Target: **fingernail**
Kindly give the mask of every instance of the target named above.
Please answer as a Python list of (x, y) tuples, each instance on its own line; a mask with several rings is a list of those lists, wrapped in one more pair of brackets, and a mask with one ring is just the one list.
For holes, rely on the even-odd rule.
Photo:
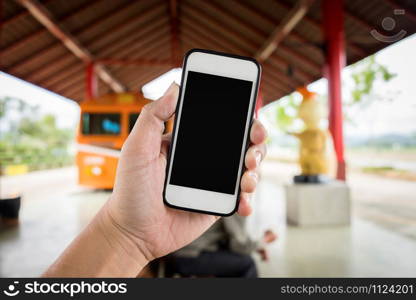
[(253, 172), (250, 172), (249, 174), (256, 182), (256, 184), (258, 180), (258, 176), (257, 173)]
[(255, 154), (256, 166), (259, 166), (262, 158), (262, 154), (258, 151), (257, 150)]

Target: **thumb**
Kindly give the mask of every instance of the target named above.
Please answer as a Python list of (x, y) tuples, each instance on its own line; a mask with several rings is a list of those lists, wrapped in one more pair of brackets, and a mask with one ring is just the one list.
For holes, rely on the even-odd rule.
[(175, 111), (177, 103), (179, 91), (179, 86), (173, 82), (163, 96), (159, 99), (144, 106), (140, 113), (139, 117), (130, 134), (123, 148), (127, 151), (135, 152), (136, 155), (143, 154), (154, 157), (158, 156), (160, 152), (161, 141), (164, 130), (164, 123), (172, 117)]
[(148, 104), (142, 109), (141, 118), (155, 119), (156, 123), (163, 125), (165, 121), (171, 118), (175, 111), (177, 103), (179, 91), (179, 86), (173, 82), (169, 87), (161, 98), (153, 102)]

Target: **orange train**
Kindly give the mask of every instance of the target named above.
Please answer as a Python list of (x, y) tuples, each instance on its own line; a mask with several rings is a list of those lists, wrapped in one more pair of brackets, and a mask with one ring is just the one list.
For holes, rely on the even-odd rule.
[[(121, 93), (119, 94), (110, 94), (102, 96), (98, 98), (84, 101), (80, 105), (81, 111), (80, 124), (77, 139), (77, 152), (76, 161), (78, 168), (79, 184), (95, 188), (104, 189), (109, 189), (113, 188), (118, 158), (123, 144), (133, 127), (138, 117), (143, 106), (152, 101), (143, 97), (142, 93)], [(170, 119), (166, 124), (166, 132), (172, 131), (173, 122)]]

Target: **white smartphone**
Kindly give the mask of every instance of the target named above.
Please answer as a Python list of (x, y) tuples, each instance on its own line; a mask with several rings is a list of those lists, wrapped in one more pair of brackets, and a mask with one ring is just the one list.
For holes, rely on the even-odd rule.
[(225, 216), (231, 215), (237, 210), (240, 191), (240, 182), (244, 167), (245, 153), (249, 144), (249, 136), (258, 90), (261, 70), (260, 66), (254, 59), (206, 50), (194, 49), (185, 54), (181, 84), (167, 168), (164, 190), (164, 201), (169, 207), (203, 213)]

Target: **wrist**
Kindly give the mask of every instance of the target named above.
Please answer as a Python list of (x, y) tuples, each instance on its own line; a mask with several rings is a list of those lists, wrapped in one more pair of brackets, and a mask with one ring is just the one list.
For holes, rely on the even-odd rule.
[(108, 211), (107, 212), (107, 203), (95, 217), (92, 221), (68, 247), (52, 266), (42, 275), (46, 277), (136, 277), (148, 261), (143, 254), (130, 239), (123, 234), (114, 224)]
[(124, 274), (128, 273), (133, 276), (137, 275), (143, 267), (147, 265), (150, 260), (147, 257), (142, 245), (128, 233), (123, 230), (117, 223), (112, 216), (107, 202), (97, 216), (97, 228), (105, 239), (106, 243), (113, 253), (116, 260), (117, 268)]

